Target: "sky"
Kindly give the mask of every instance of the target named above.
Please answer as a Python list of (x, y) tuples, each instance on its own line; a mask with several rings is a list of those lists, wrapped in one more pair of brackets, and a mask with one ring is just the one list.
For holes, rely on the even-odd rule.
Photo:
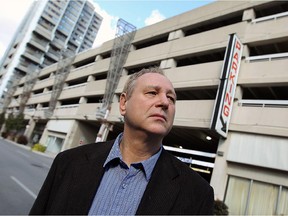
[[(205, 5), (214, 1), (215, 0), (89, 0), (92, 1), (95, 7), (95, 11), (100, 14), (103, 18), (102, 24), (100, 28), (93, 46), (94, 47), (100, 46), (102, 43), (115, 37), (116, 25), (119, 18), (121, 18), (133, 25), (138, 29), (148, 26), (163, 20), (180, 14), (201, 6)], [(0, 61), (4, 54), (18, 26), (34, 0), (7, 0), (2, 2), (0, 9)]]

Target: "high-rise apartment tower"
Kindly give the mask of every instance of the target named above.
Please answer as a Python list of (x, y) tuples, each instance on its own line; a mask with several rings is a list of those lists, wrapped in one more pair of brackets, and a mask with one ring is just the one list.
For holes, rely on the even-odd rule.
[(62, 51), (69, 51), (73, 55), (88, 49), (92, 47), (98, 31), (102, 22), (102, 18), (99, 14), (95, 12), (93, 4), (86, 0), (43, 0), (34, 2), (18, 28), (7, 49), (0, 63), (0, 108), (3, 107), (4, 96), (8, 94), (8, 90), (13, 95), (13, 85), (22, 77), (35, 72), (58, 61), (61, 56)]

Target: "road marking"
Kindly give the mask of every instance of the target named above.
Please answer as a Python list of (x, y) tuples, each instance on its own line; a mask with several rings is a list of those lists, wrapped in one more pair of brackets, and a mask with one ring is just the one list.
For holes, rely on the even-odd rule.
[(44, 163), (42, 163), (42, 166), (47, 169), (50, 169), (50, 166), (49, 166)]
[(17, 149), (17, 153), (18, 153), (26, 157), (26, 158), (30, 158), (30, 156), (18, 150)]
[(14, 176), (10, 176), (10, 178), (14, 181), (20, 186), (30, 195), (35, 199), (36, 199), (37, 195), (35, 194), (27, 187), (21, 182), (16, 178)]

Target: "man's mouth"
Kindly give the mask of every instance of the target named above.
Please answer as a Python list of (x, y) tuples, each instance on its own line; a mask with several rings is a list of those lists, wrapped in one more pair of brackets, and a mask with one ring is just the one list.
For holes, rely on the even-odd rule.
[(166, 121), (166, 117), (164, 115), (158, 114), (155, 114), (151, 115), (151, 117), (160, 118), (164, 120), (165, 121)]

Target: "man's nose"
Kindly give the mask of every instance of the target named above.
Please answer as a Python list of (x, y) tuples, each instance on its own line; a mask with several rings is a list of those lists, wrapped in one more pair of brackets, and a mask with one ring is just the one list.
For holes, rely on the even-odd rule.
[(169, 98), (165, 95), (163, 95), (159, 94), (159, 105), (163, 107), (164, 108), (168, 108), (169, 104)]

